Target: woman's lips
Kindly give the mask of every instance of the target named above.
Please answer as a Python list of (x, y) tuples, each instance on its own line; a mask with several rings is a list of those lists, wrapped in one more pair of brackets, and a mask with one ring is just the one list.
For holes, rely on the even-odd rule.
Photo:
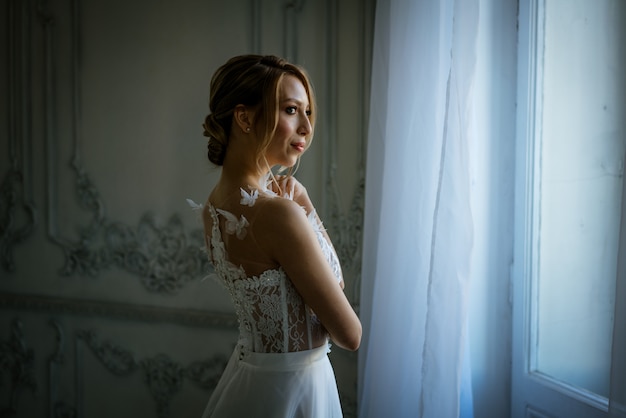
[(305, 143), (303, 142), (301, 143), (292, 143), (291, 146), (299, 152), (303, 152), (305, 148)]

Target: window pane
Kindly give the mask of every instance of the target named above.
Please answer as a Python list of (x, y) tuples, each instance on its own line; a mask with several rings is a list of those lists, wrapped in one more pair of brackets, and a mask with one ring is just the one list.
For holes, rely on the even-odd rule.
[(543, 108), (540, 122), (541, 138), (538, 172), (540, 188), (537, 202), (538, 238), (537, 313), (536, 369), (557, 379), (608, 397), (618, 237), (621, 212), (621, 194), (624, 168), (625, 138), (624, 75), (626, 71), (623, 52), (624, 38), (616, 10), (621, 0), (545, 0), (545, 34), (543, 76)]

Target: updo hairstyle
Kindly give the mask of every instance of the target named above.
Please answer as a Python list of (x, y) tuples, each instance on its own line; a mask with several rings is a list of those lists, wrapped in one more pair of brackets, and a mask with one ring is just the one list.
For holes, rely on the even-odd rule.
[[(219, 167), (223, 164), (231, 132), (233, 113), (236, 106), (240, 104), (255, 110), (254, 128), (260, 133), (260, 139), (257, 145), (257, 163), (260, 167), (275, 132), (279, 115), (279, 85), (285, 75), (293, 75), (301, 81), (307, 93), (311, 112), (310, 120), (312, 129), (315, 123), (316, 107), (314, 95), (311, 84), (305, 70), (276, 56), (244, 55), (231, 58), (215, 72), (211, 80), (209, 104), (210, 113), (206, 117), (204, 123), (204, 136), (208, 137), (208, 159)], [(313, 134), (313, 129), (308, 137), (306, 146), (309, 147)]]

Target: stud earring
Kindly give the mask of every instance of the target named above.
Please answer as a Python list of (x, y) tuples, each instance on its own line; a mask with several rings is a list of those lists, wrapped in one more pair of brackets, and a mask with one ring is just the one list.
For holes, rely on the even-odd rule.
[(246, 130), (246, 132), (250, 132), (250, 127), (247, 127)]

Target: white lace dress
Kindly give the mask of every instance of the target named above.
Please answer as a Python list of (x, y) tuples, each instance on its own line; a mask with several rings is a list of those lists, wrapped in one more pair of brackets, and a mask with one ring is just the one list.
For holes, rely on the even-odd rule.
[[(237, 214), (207, 205), (212, 226), (207, 238), (209, 258), (213, 265), (218, 281), (229, 290), (238, 318), (240, 333), (238, 343), (204, 411), (203, 418), (250, 418), (343, 417), (334, 373), (328, 357), (329, 347), (328, 335), (312, 311), (308, 308), (288, 277), (281, 268), (265, 270), (259, 275), (251, 276), (240, 266), (229, 261), (227, 250), (240, 244), (239, 252), (247, 245), (256, 245), (249, 228), (254, 216), (253, 208), (258, 198), (258, 191), (247, 192), (241, 188), (241, 199)], [(342, 280), (341, 268), (335, 252), (322, 233), (322, 227), (314, 213), (310, 213), (308, 219), (338, 281)], [(263, 191), (264, 196), (272, 192)]]

